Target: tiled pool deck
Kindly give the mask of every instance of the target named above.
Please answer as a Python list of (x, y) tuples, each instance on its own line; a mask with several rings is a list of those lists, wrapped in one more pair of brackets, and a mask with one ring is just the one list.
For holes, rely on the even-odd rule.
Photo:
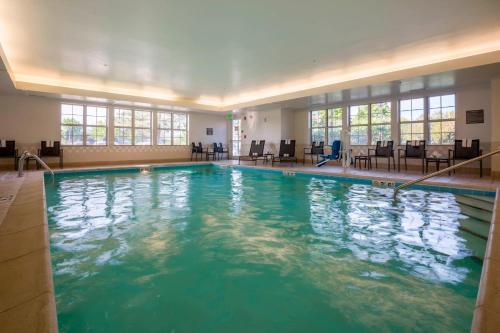
[[(15, 172), (0, 171), (0, 327), (2, 332), (57, 332), (57, 321), (51, 271), (43, 181), (43, 171), (29, 171), (24, 178), (18, 178)], [(500, 322), (500, 228), (495, 225), (500, 216), (500, 206), (497, 195), (492, 223), (486, 252), (478, 297), (471, 332), (499, 332)], [(294, 167), (262, 165), (255, 167), (251, 164), (246, 164), (251, 168), (300, 172), (349, 178), (391, 180), (402, 182), (415, 179), (422, 175), (417, 172), (388, 172), (384, 170), (361, 170), (351, 168), (345, 171), (339, 166), (327, 166), (320, 168), (299, 165)], [(430, 179), (424, 183), (433, 186), (458, 188), (489, 192), (498, 190), (500, 183), (488, 177), (480, 178), (476, 175), (458, 175), (450, 177), (441, 176)], [(63, 171), (114, 169), (145, 166), (137, 164), (84, 168), (68, 168)], [(235, 165), (235, 161), (222, 161), (219, 165)], [(162, 165), (185, 165), (194, 163), (171, 163)]]

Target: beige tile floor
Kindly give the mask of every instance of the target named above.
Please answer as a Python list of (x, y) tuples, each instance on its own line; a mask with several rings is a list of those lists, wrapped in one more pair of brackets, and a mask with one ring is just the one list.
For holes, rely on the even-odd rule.
[[(57, 325), (48, 240), (48, 232), (46, 219), (42, 172), (29, 170), (24, 178), (18, 178), (14, 171), (0, 171), (0, 327), (2, 332), (57, 332)], [(500, 229), (495, 222), (500, 218), (500, 205), (495, 204), (495, 211), (485, 258), (480, 288), (475, 311), (472, 332), (500, 332)], [(285, 164), (274, 168), (315, 173), (377, 179), (387, 179), (404, 181), (416, 179), (422, 175), (418, 171), (400, 172), (388, 172), (384, 169), (372, 170), (350, 168), (344, 171), (340, 166), (331, 165), (320, 168), (299, 165), (291, 167)], [(453, 176), (439, 176), (425, 182), (434, 185), (494, 190), (499, 187), (500, 183), (488, 177), (480, 178), (476, 175), (457, 174)], [(91, 167), (101, 169), (133, 166), (131, 165)], [(236, 161), (223, 161), (218, 163), (233, 165)], [(271, 166), (259, 164), (258, 168), (268, 168)], [(87, 168), (72, 168), (67, 171)], [(244, 164), (252, 167), (252, 162)]]

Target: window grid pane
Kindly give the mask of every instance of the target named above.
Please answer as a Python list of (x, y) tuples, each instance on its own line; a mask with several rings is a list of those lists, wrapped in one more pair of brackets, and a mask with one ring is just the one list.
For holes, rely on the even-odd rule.
[(83, 145), (83, 135), (84, 129), (83, 125), (84, 113), (84, 105), (68, 104), (61, 104), (61, 143), (64, 145)]
[(429, 122), (430, 144), (453, 144), (455, 137), (455, 95), (451, 94), (450, 95), (436, 96), (429, 97)]
[(400, 100), (400, 144), (406, 144), (406, 141), (420, 140), (424, 140), (424, 98), (416, 98), (414, 99)]
[(142, 111), (134, 110), (134, 145), (151, 145), (151, 111)]

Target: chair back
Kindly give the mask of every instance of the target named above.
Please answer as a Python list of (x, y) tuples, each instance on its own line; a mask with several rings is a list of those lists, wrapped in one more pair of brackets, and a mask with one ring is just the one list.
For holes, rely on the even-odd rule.
[(0, 157), (15, 157), (16, 152), (15, 145), (15, 141), (13, 140), (7, 140), (5, 143), (5, 147), (0, 147)]
[(295, 157), (295, 150), (296, 140), (281, 140), (280, 143), (279, 157)]
[(472, 139), (471, 142), (470, 147), (467, 147), (463, 145), (463, 140), (455, 140), (454, 147), (454, 157), (457, 159), (469, 159), (477, 157), (480, 155), (480, 140), (478, 139)]
[(324, 154), (324, 141), (321, 141), (320, 140), (319, 145), (315, 145), (315, 142), (313, 142), (311, 150), (311, 154), (317, 154), (321, 155)]
[(219, 153), (223, 153), (224, 151), (223, 145), (224, 144), (220, 143), (218, 145), (218, 151)]
[(426, 142), (425, 140), (421, 140), (419, 141), (418, 141), (418, 145), (415, 144), (417, 141), (408, 141), (406, 142), (405, 155), (407, 157), (412, 157), (425, 158)]
[(386, 157), (392, 156), (393, 150), (393, 146), (394, 142), (391, 140), (383, 142), (384, 141), (377, 141), (375, 152), (375, 156)]
[(333, 159), (336, 160), (340, 159), (341, 141), (339, 140), (334, 140), (332, 144), (332, 152), (331, 154)]
[(197, 150), (198, 148), (198, 153), (203, 153), (203, 146), (201, 142), (199, 142), (198, 145)]
[(192, 142), (191, 146), (192, 144), (192, 153), (196, 153), (197, 151), (197, 147), (195, 143), (196, 142)]
[(264, 153), (265, 144), (265, 140), (260, 140), (259, 144), (258, 144), (256, 149), (257, 155), (258, 157), (262, 157)]
[(249, 156), (252, 156), (257, 153), (257, 147), (256, 140), (252, 140), (251, 143), (250, 149), (249, 152)]
[(41, 141), (41, 145), (40, 154), (42, 156), (60, 156), (61, 150), (60, 145), (60, 141), (54, 141), (52, 147), (47, 147), (47, 142), (45, 141)]
[(218, 146), (217, 143), (214, 142), (213, 145), (213, 152), (215, 153), (219, 152)]

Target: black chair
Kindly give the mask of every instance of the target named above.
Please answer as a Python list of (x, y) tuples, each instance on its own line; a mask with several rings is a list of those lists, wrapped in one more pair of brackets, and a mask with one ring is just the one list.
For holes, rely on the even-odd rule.
[(405, 149), (398, 149), (398, 173), (400, 170), (400, 162), (403, 157), (405, 165), (405, 169), (407, 172), (407, 159), (420, 159), (422, 166), (422, 173), (426, 172), (424, 167), (426, 156), (426, 140), (418, 140), (420, 141), (414, 140), (416, 141), (406, 141), (406, 145)]
[(226, 154), (229, 159), (229, 152), (226, 148), (225, 150), (222, 143), (219, 143), (218, 148), (218, 157), (219, 159), (223, 159), (224, 154)]
[(296, 140), (281, 140), (280, 142), (280, 146), (279, 153), (277, 157), (273, 157), (272, 161), (271, 161), (273, 166), (275, 162), (284, 162), (297, 163), (297, 159), (295, 156), (295, 150)]
[(318, 146), (315, 141), (313, 141), (311, 147), (308, 147), (304, 148), (304, 155), (303, 164), (305, 165), (306, 158), (306, 154), (311, 156), (311, 164), (314, 164), (314, 156), (316, 156), (316, 163), (320, 162), (319, 161), (319, 157), (320, 155), (324, 155), (324, 141), (320, 141)]
[[(377, 169), (378, 165), (378, 158), (387, 158), (388, 160), (388, 171), (390, 171), (390, 160), (392, 156), (393, 162), (393, 168), (395, 171), (395, 163), (393, 145), (394, 147), (394, 141), (390, 140), (388, 141), (377, 141), (376, 148), (374, 149), (372, 148), (368, 149), (368, 159), (370, 160), (369, 164), (371, 165), (371, 159), (375, 157), (375, 166)], [(371, 153), (374, 152), (374, 154)]]
[[(60, 141), (53, 141), (53, 145), (52, 146), (48, 146), (46, 141), (41, 141), (41, 147), (38, 151), (38, 155), (43, 161), (43, 157), (59, 157), (59, 166), (62, 170), (63, 166), (63, 149), (61, 148)], [(37, 163), (37, 168), (41, 168), (38, 162)]]
[(194, 155), (197, 162), (198, 158), (198, 155), (200, 155), (200, 158), (203, 158), (203, 148), (201, 142), (200, 142), (198, 146), (193, 142), (192, 143), (191, 160), (192, 162), (193, 158), (193, 154)]
[(206, 159), (209, 160), (210, 156), (212, 156), (212, 160), (215, 160), (218, 153), (218, 148), (217, 143), (213, 143), (213, 147), (212, 150), (208, 149), (206, 151)]
[[(482, 151), (480, 148), (480, 140), (476, 139), (470, 140), (472, 141), (467, 141), (465, 146), (463, 144), (463, 140), (455, 140), (454, 145), (454, 149), (449, 149), (448, 156), (454, 166), (456, 160), (468, 160), (482, 155)], [(483, 174), (483, 159), (479, 160), (480, 168), (480, 178)], [(466, 145), (469, 143), (470, 142), (470, 145)], [(452, 171), (455, 173), (455, 170)]]
[(16, 171), (18, 168), (18, 157), (19, 159), (18, 153), (18, 149), (15, 148), (15, 141), (13, 140), (6, 140), (5, 143), (5, 147), (0, 147), (0, 158), (13, 158), (14, 160), (14, 167)]
[(259, 144), (257, 144), (255, 140), (252, 140), (250, 149), (249, 154), (248, 156), (239, 156), (238, 161), (238, 165), (242, 161), (251, 161), (255, 162), (255, 165), (257, 165), (257, 161), (260, 160), (265, 160), (264, 154), (265, 140), (260, 140)]

